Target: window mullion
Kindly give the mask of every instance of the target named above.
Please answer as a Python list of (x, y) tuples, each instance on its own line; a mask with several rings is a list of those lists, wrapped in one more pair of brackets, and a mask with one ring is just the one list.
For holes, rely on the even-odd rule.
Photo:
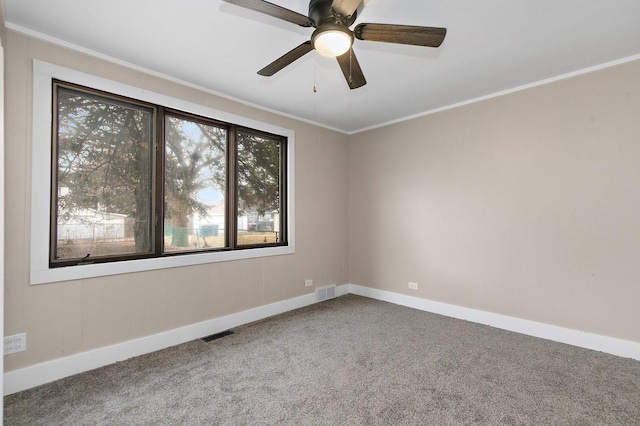
[(230, 126), (228, 136), (227, 179), (227, 224), (225, 232), (229, 247), (233, 251), (237, 246), (237, 217), (238, 213), (237, 206), (238, 199), (237, 188), (237, 143), (238, 131), (237, 126)]
[(287, 155), (288, 150), (287, 147), (288, 142), (285, 138), (280, 145), (280, 167), (279, 206), (280, 215), (279, 216), (280, 223), (279, 224), (279, 230), (281, 234), (279, 243), (288, 241), (288, 232), (286, 224), (288, 223), (288, 216), (287, 218), (288, 211), (287, 207), (288, 203), (288, 195), (287, 190), (288, 186), (287, 175), (287, 166), (288, 162)]
[(164, 217), (165, 197), (164, 188), (165, 166), (165, 128), (164, 124), (165, 110), (163, 107), (159, 106), (157, 110), (157, 114), (155, 126), (155, 153), (154, 176), (155, 192), (153, 201), (154, 205), (155, 222), (153, 235), (154, 239), (154, 247), (155, 255), (158, 256), (163, 253), (164, 245)]

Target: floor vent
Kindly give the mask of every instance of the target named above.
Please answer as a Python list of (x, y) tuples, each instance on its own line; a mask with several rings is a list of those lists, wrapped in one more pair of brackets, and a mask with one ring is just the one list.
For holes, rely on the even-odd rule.
[(230, 335), (232, 335), (235, 333), (232, 331), (228, 330), (226, 331), (204, 337), (201, 339), (205, 342), (210, 342), (217, 339)]
[(323, 300), (331, 299), (336, 297), (336, 285), (331, 286), (319, 289), (316, 289), (316, 302), (325, 301)]

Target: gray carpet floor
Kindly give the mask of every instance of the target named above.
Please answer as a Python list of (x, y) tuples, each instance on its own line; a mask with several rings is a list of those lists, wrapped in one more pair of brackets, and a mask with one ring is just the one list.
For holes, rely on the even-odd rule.
[(91, 371), (5, 397), (4, 423), (10, 425), (460, 425), (464, 424), (553, 425), (640, 425), (640, 362), (561, 344), (352, 295), (348, 295), (234, 329), (235, 334), (210, 342), (194, 341)]

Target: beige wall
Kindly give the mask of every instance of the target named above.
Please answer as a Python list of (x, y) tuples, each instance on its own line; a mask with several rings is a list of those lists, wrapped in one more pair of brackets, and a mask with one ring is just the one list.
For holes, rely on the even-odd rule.
[[(352, 136), (349, 142), (349, 278), (351, 283), (574, 329), (640, 342), (640, 99), (640, 60), (630, 63), (541, 86)], [(408, 280), (419, 283), (419, 290), (408, 290)]]
[[(5, 335), (27, 332), (28, 352), (4, 357), (7, 371), (306, 294), (303, 279), (312, 277), (317, 285), (352, 283), (604, 335), (640, 342), (637, 302), (640, 298), (640, 220), (640, 62), (635, 62), (348, 137), (332, 131), (250, 107), (9, 31), (5, 40), (6, 124)], [(296, 254), (32, 286), (28, 285), (30, 221), (31, 70), (33, 58), (294, 130), (296, 134)], [(418, 291), (407, 290), (408, 280), (419, 283)]]
[[(6, 41), (6, 208), (5, 335), (26, 332), (28, 351), (5, 357), (6, 371), (160, 332), (306, 294), (311, 290), (303, 287), (305, 278), (313, 278), (316, 285), (347, 283), (347, 136), (315, 126), (259, 110), (83, 54), (8, 31)], [(32, 62), (34, 58), (242, 116), (294, 130), (296, 135), (296, 255), (290, 255), (204, 265), (33, 286), (29, 286), (31, 102), (32, 92)]]

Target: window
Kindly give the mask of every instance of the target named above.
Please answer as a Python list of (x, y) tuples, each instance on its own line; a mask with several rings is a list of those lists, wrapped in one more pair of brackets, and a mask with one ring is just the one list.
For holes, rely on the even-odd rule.
[(288, 246), (288, 137), (184, 111), (167, 106), (88, 88), (80, 85), (53, 80), (53, 103), (51, 173), (49, 268), (86, 265), (146, 259), (168, 258), (188, 254), (215, 253)]
[(283, 227), (281, 222), (286, 218), (286, 212), (280, 207), (282, 203), (281, 194), (285, 193), (281, 189), (283, 176), (279, 166), (284, 160), (283, 156), (285, 151), (282, 147), (283, 141), (248, 130), (242, 129), (238, 131), (237, 145), (236, 168), (237, 180), (236, 184), (237, 196), (236, 214), (238, 219), (236, 230), (236, 240), (239, 246), (254, 246), (272, 242), (277, 243), (283, 239)]
[[(30, 284), (40, 284), (127, 273), (237, 260), (295, 254), (295, 131), (192, 102), (37, 60), (33, 60), (33, 110), (31, 148), (30, 250), (29, 267)], [(101, 259), (89, 257), (81, 262), (76, 256), (86, 256), (82, 249), (72, 258), (60, 258), (55, 266), (51, 265), (52, 242), (58, 242), (50, 234), (59, 231), (53, 215), (58, 213), (56, 197), (66, 195), (69, 189), (58, 189), (56, 171), (58, 154), (52, 151), (52, 129), (58, 127), (52, 121), (52, 105), (57, 105), (52, 88), (53, 80), (75, 83), (64, 85), (71, 95), (75, 89), (94, 102), (100, 101), (113, 107), (130, 108), (142, 117), (145, 111), (154, 113), (152, 129), (154, 144), (150, 145), (151, 219), (149, 225), (150, 251), (105, 253)], [(218, 223), (211, 218), (192, 227), (191, 246), (172, 250), (159, 251), (157, 245), (172, 238), (162, 224), (166, 210), (157, 191), (164, 186), (157, 168), (166, 168), (155, 147), (164, 130), (163, 117), (173, 117), (226, 130), (228, 137), (225, 168), (225, 191), (218, 191), (223, 196), (210, 215), (218, 214)], [(260, 137), (280, 149), (279, 193), (273, 195), (277, 197), (279, 211), (272, 211), (261, 205), (253, 206), (255, 210), (238, 207), (235, 171), (236, 159), (229, 156), (236, 155), (237, 135), (245, 133)], [(145, 222), (142, 216), (134, 218), (132, 214), (109, 209), (111, 221), (100, 231), (104, 235), (118, 236), (118, 232), (132, 233), (135, 219), (141, 227)], [(226, 221), (218, 226), (218, 241), (224, 240), (225, 247), (214, 247), (215, 225), (219, 223), (221, 213)], [(210, 203), (214, 189), (196, 196)], [(101, 211), (106, 212), (107, 206), (104, 199), (100, 202)], [(123, 219), (116, 214), (126, 214), (126, 227), (121, 226)], [(242, 228), (243, 223), (255, 223), (255, 228)], [(243, 241), (243, 235), (251, 235), (255, 241)], [(104, 192), (115, 205), (113, 194)], [(120, 196), (126, 194), (119, 190), (114, 193)], [(95, 201), (91, 208), (97, 210)], [(144, 142), (136, 148), (144, 148)]]
[(225, 198), (227, 176), (227, 146), (228, 132), (226, 128), (205, 121), (173, 115), (166, 115), (164, 121), (165, 146), (164, 197), (163, 243), (165, 252), (176, 252), (193, 249), (223, 248), (228, 246), (225, 240), (225, 232), (227, 221), (227, 207)]
[(152, 253), (152, 193), (153, 183), (152, 179), (155, 108), (103, 96), (56, 83), (54, 87), (55, 106), (53, 139), (54, 167), (52, 200), (51, 249), (52, 265), (76, 264), (90, 256), (93, 260)]

